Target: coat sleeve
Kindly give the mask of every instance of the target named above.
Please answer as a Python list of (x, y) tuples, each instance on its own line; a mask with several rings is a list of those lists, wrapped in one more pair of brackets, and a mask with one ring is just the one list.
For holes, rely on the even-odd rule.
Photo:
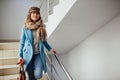
[(20, 41), (19, 52), (18, 56), (21, 58), (23, 58), (23, 49), (25, 41), (25, 37), (26, 39), (25, 34), (25, 27), (23, 27), (21, 31)]
[(44, 43), (44, 45), (47, 49), (49, 52), (52, 48), (51, 47), (46, 40), (42, 42)]

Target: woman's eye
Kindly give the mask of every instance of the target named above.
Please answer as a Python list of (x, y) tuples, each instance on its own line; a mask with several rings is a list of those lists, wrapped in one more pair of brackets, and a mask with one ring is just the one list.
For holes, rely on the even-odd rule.
[(39, 14), (39, 12), (32, 12), (32, 14)]

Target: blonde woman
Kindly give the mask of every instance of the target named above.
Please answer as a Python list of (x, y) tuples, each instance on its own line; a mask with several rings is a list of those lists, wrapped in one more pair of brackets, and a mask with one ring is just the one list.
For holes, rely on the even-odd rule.
[(24, 66), (24, 71), (27, 71), (29, 79), (30, 80), (36, 80), (41, 78), (42, 77), (42, 73), (43, 71), (46, 72), (47, 70), (46, 63), (46, 59), (44, 51), (44, 46), (49, 50), (47, 51), (51, 51), (54, 54), (56, 54), (56, 51), (52, 48), (51, 47), (46, 40), (47, 33), (40, 15), (40, 9), (37, 7), (31, 7), (29, 10), (29, 12), (25, 22), (25, 26), (22, 29), (20, 41), (19, 56), (19, 60), (23, 60), (25, 61), (24, 64), (20, 64)]

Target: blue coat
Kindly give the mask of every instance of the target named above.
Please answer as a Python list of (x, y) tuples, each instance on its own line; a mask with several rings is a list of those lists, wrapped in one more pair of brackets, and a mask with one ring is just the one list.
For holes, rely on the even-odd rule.
[[(20, 40), (19, 56), (19, 57), (24, 59), (25, 60), (24, 67), (25, 72), (27, 67), (27, 66), (31, 60), (33, 55), (33, 40), (32, 31), (24, 27), (23, 26)], [(44, 67), (44, 72), (48, 71), (47, 70), (46, 63), (46, 57), (44, 51), (44, 45), (48, 50), (49, 51), (52, 49), (50, 45), (48, 44), (46, 40), (44, 41), (39, 42), (40, 57), (43, 63)]]

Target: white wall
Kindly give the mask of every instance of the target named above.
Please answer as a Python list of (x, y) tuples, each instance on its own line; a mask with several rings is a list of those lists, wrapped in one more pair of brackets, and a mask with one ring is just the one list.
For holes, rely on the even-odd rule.
[(47, 27), (48, 25), (47, 29), (48, 37), (50, 36), (59, 24), (68, 12), (72, 7), (77, 0), (58, 0), (59, 2), (59, 4), (58, 5), (54, 7), (53, 14), (49, 16), (48, 21), (46, 24)]
[(31, 6), (40, 6), (40, 4), (39, 0), (34, 0), (36, 1), (30, 0), (0, 0), (0, 5), (1, 3), (0, 8), (1, 6), (0, 11), (1, 9), (0, 13), (0, 17), (2, 14), (2, 18), (0, 18), (0, 40), (2, 39), (6, 39), (10, 40), (10, 39), (14, 40), (15, 39), (19, 39), (21, 30), (21, 28), (24, 24), (25, 19), (27, 15), (28, 11)]
[[(51, 36), (50, 34), (49, 40), (54, 47), (55, 47), (59, 54), (60, 53), (65, 53), (70, 50), (77, 45), (83, 40), (85, 39), (94, 32), (102, 26), (107, 23), (117, 15), (119, 14), (120, 10), (120, 0), (77, 0), (70, 10), (69, 11), (62, 20), (57, 26), (57, 27), (53, 32)], [(55, 22), (57, 22), (57, 18), (59, 20), (61, 16), (61, 14), (60, 16), (56, 14), (56, 18), (54, 15)], [(61, 8), (59, 12), (60, 14), (63, 13), (61, 10), (62, 10)], [(53, 22), (52, 19), (50, 24), (52, 24), (54, 23), (54, 19)], [(52, 27), (54, 26), (49, 26), (49, 28)], [(71, 1), (67, 0), (65, 0), (69, 2)], [(55, 26), (57, 24), (53, 25)], [(53, 31), (51, 30), (50, 30), (51, 32)], [(55, 8), (57, 7), (56, 5)], [(64, 4), (65, 6), (65, 3)], [(60, 17), (57, 17), (58, 16)]]
[(74, 79), (75, 80), (120, 80), (120, 15), (118, 16), (102, 28), (87, 39), (81, 43), (76, 47), (66, 54), (62, 55), (64, 54), (61, 55), (61, 59), (64, 64), (67, 68)]

